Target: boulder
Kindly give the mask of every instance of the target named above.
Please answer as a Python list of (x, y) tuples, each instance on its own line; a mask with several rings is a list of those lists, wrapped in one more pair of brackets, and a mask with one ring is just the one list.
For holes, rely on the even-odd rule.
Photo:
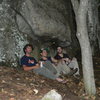
[[(19, 61), (21, 57), (21, 56), (25, 55), (23, 53), (23, 48), (25, 44), (30, 43), (35, 47), (35, 56), (38, 57), (38, 53), (37, 52), (39, 51), (40, 47), (46, 46), (51, 48), (52, 45), (57, 43), (66, 46), (70, 45), (71, 41), (71, 31), (69, 23), (69, 19), (67, 19), (70, 14), (69, 15), (68, 10), (64, 2), (64, 0), (41, 0), (18, 0), (14, 1), (10, 0), (2, 0), (0, 3), (0, 64), (3, 65), (12, 66), (17, 67), (20, 63)], [(69, 7), (69, 0), (68, 1), (67, 7), (68, 5)]]
[(62, 96), (54, 90), (52, 90), (48, 92), (41, 100), (62, 100)]

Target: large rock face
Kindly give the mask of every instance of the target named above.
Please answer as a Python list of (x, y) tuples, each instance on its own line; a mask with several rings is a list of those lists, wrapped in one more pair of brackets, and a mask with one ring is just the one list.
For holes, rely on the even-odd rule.
[(38, 0), (37, 1), (35, 0), (26, 0), (24, 4), (23, 3), (23, 7), (22, 12), (24, 16), (30, 24), (35, 34), (39, 36), (44, 36), (57, 37), (62, 40), (64, 39), (65, 41), (67, 36), (69, 41), (70, 37), (70, 28), (69, 28), (67, 20), (66, 20), (61, 11), (63, 10), (64, 11), (65, 9), (65, 15), (66, 13), (67, 12), (65, 7), (61, 1), (63, 0), (59, 0), (59, 3), (57, 0), (53, 1), (49, 0), (40, 0), (42, 1)]
[[(69, 11), (71, 11), (71, 9), (68, 10), (70, 2), (68, 1), (67, 5), (65, 5), (64, 0), (22, 0), (18, 0), (14, 1), (10, 0), (2, 0), (0, 3), (0, 63), (2, 64), (6, 64), (12, 66), (17, 66), (18, 64), (19, 59), (23, 54), (23, 46), (27, 43), (32, 43), (38, 50), (38, 47), (45, 46), (51, 46), (52, 44), (59, 43), (64, 46), (69, 46), (71, 42), (71, 34), (70, 23), (70, 19), (67, 19), (71, 16), (70, 15)], [(37, 43), (39, 44), (37, 47)]]
[[(74, 47), (74, 50), (72, 51), (75, 51), (75, 48), (79, 46), (75, 35), (76, 30), (75, 29), (75, 18), (72, 17), (74, 16), (71, 5), (71, 0), (26, 0), (0, 0), (0, 64), (6, 64), (12, 66), (17, 66), (20, 58), (23, 54), (23, 48), (25, 44), (29, 43), (33, 44), (35, 48), (34, 53), (35, 57), (37, 57), (38, 59), (39, 53), (39, 48), (44, 47), (48, 47), (52, 50), (50, 50), (51, 55), (55, 53), (56, 52), (52, 49), (55, 49), (55, 46), (60, 45), (64, 47)], [(100, 37), (98, 33), (98, 42)], [(93, 37), (92, 39), (94, 41), (95, 41)], [(92, 37), (91, 33), (90, 36), (91, 37)], [(99, 45), (100, 47), (100, 43), (99, 41)], [(90, 25), (91, 27), (91, 22)], [(69, 50), (70, 51), (72, 48)]]
[(14, 12), (10, 9), (8, 4), (6, 2), (2, 2), (2, 6), (0, 3), (0, 64), (7, 64), (8, 66), (12, 66), (16, 67), (18, 64), (18, 59), (22, 56), (23, 50), (22, 52), (22, 47), (27, 43), (28, 43), (27, 39), (27, 35), (26, 37), (22, 34), (20, 34), (15, 24), (14, 17), (13, 19)]
[[(44, 39), (44, 41), (47, 40), (45, 41), (52, 39), (57, 39), (65, 43), (67, 44), (65, 45), (69, 45), (71, 41), (71, 30), (69, 26), (70, 26), (68, 22), (69, 19), (66, 18), (70, 15), (69, 14), (66, 7), (69, 3), (66, 5), (64, 4), (64, 0), (58, 0), (60, 1), (56, 0), (53, 1), (49, 0), (24, 0), (24, 2), (23, 2), (21, 7), (20, 8), (20, 14), (17, 13), (16, 18), (17, 23), (19, 28), (22, 32), (27, 33), (27, 34), (30, 33), (34, 34), (34, 36), (40, 37)], [(46, 37), (45, 39), (43, 38)], [(21, 17), (20, 15), (21, 13)]]

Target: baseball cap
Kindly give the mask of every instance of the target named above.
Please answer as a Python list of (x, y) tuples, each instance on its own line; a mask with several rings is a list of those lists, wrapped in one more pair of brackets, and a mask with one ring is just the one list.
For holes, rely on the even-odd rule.
[(49, 52), (49, 48), (41, 48), (40, 51), (41, 54), (43, 51), (43, 50), (47, 50), (45, 51)]

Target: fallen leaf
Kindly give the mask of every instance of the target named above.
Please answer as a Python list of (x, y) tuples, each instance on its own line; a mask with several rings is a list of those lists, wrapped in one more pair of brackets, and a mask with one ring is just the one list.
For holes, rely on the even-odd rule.
[(6, 83), (6, 81), (4, 80), (2, 80), (2, 83)]
[(38, 94), (38, 90), (36, 89), (32, 90), (36, 93), (34, 94)]
[(8, 100), (15, 100), (15, 98), (11, 98)]

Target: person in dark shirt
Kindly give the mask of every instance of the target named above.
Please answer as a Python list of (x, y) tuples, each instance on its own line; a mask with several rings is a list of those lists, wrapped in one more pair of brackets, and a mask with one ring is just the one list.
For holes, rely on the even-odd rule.
[[(61, 60), (63, 58), (68, 58), (70, 57), (66, 54), (64, 53), (60, 53), (62, 54), (61, 56), (58, 52), (54, 58), (58, 60)], [(59, 49), (58, 48), (58, 50), (59, 50)]]
[(33, 49), (33, 46), (29, 44), (25, 45), (25, 47), (23, 49), (23, 50), (25, 54), (21, 59), (21, 64), (24, 70), (26, 71), (39, 68), (40, 67), (38, 63), (37, 62), (34, 57), (31, 56), (31, 53)]
[(73, 69), (77, 69), (77, 72), (73, 75), (75, 76), (79, 76), (79, 68), (77, 60), (75, 57), (71, 59), (66, 53), (63, 53), (63, 49), (60, 45), (58, 48), (57, 46), (57, 53), (54, 58), (57, 60), (62, 60), (67, 64), (69, 68)]
[[(44, 66), (53, 72), (60, 76), (61, 74), (68, 75), (68, 74), (72, 75), (76, 72), (76, 68), (75, 70), (71, 70), (66, 64), (62, 64), (62, 61), (54, 59), (53, 57), (48, 57), (48, 50), (46, 48), (42, 48), (40, 51), (41, 58), (40, 61), (45, 62)], [(55, 64), (56, 62), (56, 66)]]
[(25, 47), (23, 49), (23, 50), (25, 54), (21, 59), (21, 64), (24, 70), (27, 71), (33, 70), (34, 72), (44, 76), (51, 79), (56, 80), (59, 82), (64, 83), (66, 83), (66, 81), (60, 78), (52, 72), (45, 67), (41, 67), (39, 63), (35, 60), (35, 58), (31, 56), (31, 52), (33, 51), (33, 46), (30, 44), (29, 44), (25, 45)]

